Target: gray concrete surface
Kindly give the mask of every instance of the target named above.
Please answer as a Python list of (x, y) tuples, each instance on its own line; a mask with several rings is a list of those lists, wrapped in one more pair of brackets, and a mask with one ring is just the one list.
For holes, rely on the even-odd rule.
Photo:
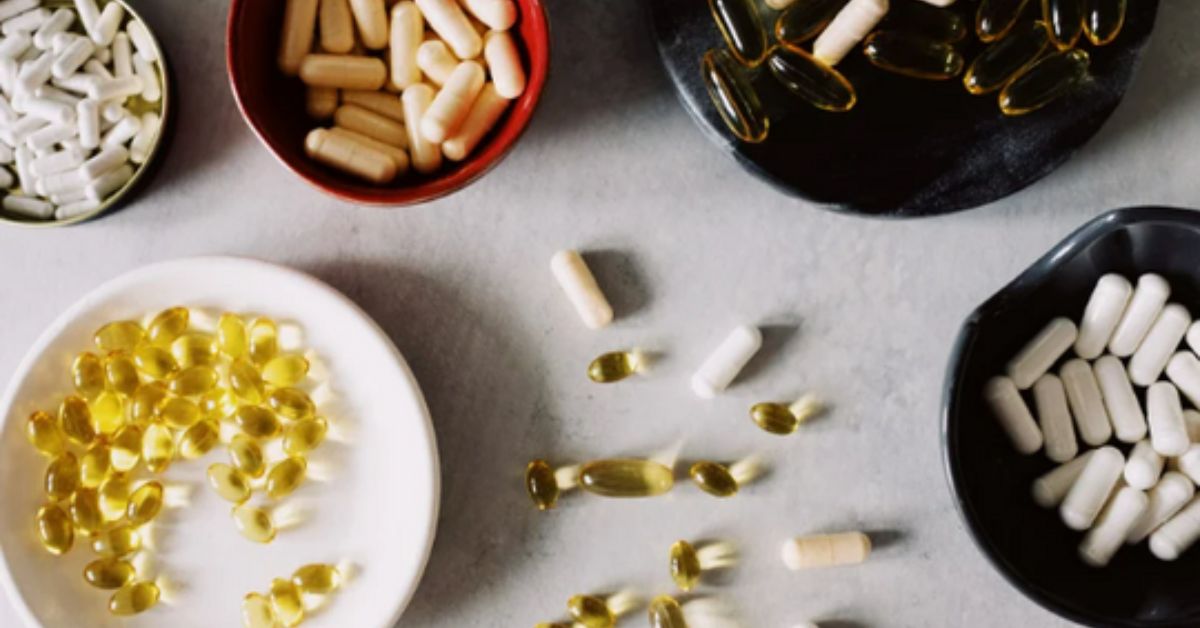
[[(165, 167), (140, 201), (107, 219), (52, 232), (0, 228), (0, 377), (6, 377), (45, 324), (95, 284), (147, 262), (190, 255), (228, 254), (258, 257), (307, 270), (352, 296), (388, 330), (424, 385), (440, 440), (444, 479), (442, 519), (428, 572), (400, 626), (524, 626), (561, 616), (569, 595), (633, 585), (646, 593), (670, 591), (665, 551), (678, 538), (729, 538), (742, 547), (742, 565), (706, 591), (735, 603), (747, 626), (784, 627), (811, 617), (856, 626), (1053, 626), (1060, 622), (1009, 587), (971, 544), (953, 509), (941, 468), (937, 416), (944, 363), (959, 323), (970, 310), (1078, 224), (1109, 208), (1147, 203), (1200, 204), (1200, 52), (1195, 45), (1200, 3), (1166, 0), (1143, 70), (1115, 117), (1075, 159), (1038, 185), (990, 207), (930, 220), (887, 222), (835, 215), (781, 196), (711, 148), (678, 105), (658, 63), (637, 0), (550, 1), (555, 56), (551, 81), (530, 131), (507, 161), (472, 188), (426, 207), (385, 211), (348, 206), (311, 190), (274, 162), (241, 121), (226, 84), (223, 41), (227, 1), (140, 0), (175, 61), (182, 101), (179, 135)], [(757, 451), (769, 457), (773, 472), (734, 500), (717, 501), (685, 485), (665, 499), (626, 503), (575, 497), (550, 514), (534, 512), (523, 493), (520, 473), (533, 456), (559, 461), (654, 451), (682, 438), (685, 456), (727, 459)], [(848, 528), (888, 532), (892, 542), (859, 568), (799, 574), (785, 572), (777, 556), (780, 541), (791, 534)], [(768, 347), (730, 394), (709, 403), (694, 398), (686, 382), (693, 367), (737, 323), (769, 324)], [(618, 323), (600, 334), (583, 329), (547, 271), (550, 254), (563, 246), (587, 250), (619, 313)], [(836, 406), (832, 414), (788, 439), (771, 438), (750, 425), (744, 413), (750, 402), (814, 389)], [(653, 375), (607, 389), (587, 382), (582, 369), (596, 353), (635, 344), (665, 353)], [(0, 626), (15, 625), (15, 614), (0, 602)]]

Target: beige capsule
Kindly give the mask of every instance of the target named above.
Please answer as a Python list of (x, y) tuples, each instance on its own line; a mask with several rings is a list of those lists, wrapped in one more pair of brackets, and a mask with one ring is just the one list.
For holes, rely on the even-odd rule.
[(510, 33), (493, 31), (488, 33), (485, 38), (484, 49), (484, 56), (496, 90), (499, 95), (507, 99), (514, 99), (521, 95), (525, 89), (526, 77), (516, 45)]
[(442, 86), (456, 67), (459, 61), (441, 40), (431, 39), (421, 43), (416, 52), (416, 63), (422, 73), (438, 87)]
[(783, 546), (781, 555), (784, 563), (790, 570), (794, 570), (856, 564), (864, 562), (870, 553), (872, 545), (868, 536), (860, 532), (841, 533), (800, 537), (788, 540)]
[(350, 0), (350, 6), (358, 28), (362, 44), (369, 50), (379, 50), (388, 46), (388, 19), (384, 0)]
[(442, 144), (442, 150), (448, 160), (459, 162), (469, 156), (503, 115), (508, 108), (510, 101), (500, 96), (491, 82), (484, 86), (459, 129)]
[(403, 148), (387, 144), (357, 132), (339, 127), (335, 127), (329, 130), (332, 134), (344, 137), (365, 146), (386, 154), (391, 158), (396, 167), (397, 175), (401, 175), (407, 172), (409, 167), (409, 159), (407, 151)]
[(390, 118), (371, 111), (358, 105), (349, 104), (339, 107), (334, 116), (335, 126), (357, 132), (385, 143), (402, 148), (406, 146), (408, 142), (405, 125)]
[(321, 0), (319, 12), (319, 27), (321, 48), (326, 52), (336, 54), (347, 54), (354, 48), (356, 41), (354, 20), (348, 0)]
[(287, 0), (285, 7), (278, 61), (279, 68), (288, 76), (295, 76), (300, 69), (302, 61), (312, 48), (318, 8), (318, 0)]
[(402, 95), (402, 102), (404, 106), (405, 118), (409, 122), (406, 126), (409, 143), (410, 160), (413, 169), (422, 174), (430, 174), (439, 169), (442, 163), (442, 153), (438, 145), (426, 140), (420, 130), (420, 121), (433, 100), (434, 94), (433, 88), (425, 84), (417, 84), (405, 88)]
[(474, 61), (463, 61), (457, 66), (420, 119), (420, 131), (422, 136), (431, 143), (440, 144), (449, 136), (456, 132), (469, 113), (472, 105), (483, 87), (485, 80), (485, 73), (482, 66)]
[(400, 123), (404, 123), (404, 111), (399, 95), (384, 92), (363, 90), (341, 90), (341, 104), (353, 104), (387, 117)]
[(392, 84), (402, 89), (421, 82), (421, 70), (418, 66), (418, 49), (424, 37), (424, 21), (416, 5), (412, 1), (405, 0), (395, 4), (391, 11), (390, 46), (389, 52)]
[(482, 39), (460, 7), (456, 0), (414, 0), (428, 24), (450, 47), (458, 58), (466, 60), (478, 57), (482, 49)]
[(494, 31), (505, 31), (512, 27), (517, 18), (517, 9), (513, 0), (462, 0), (462, 3), (471, 14)]
[(310, 86), (349, 89), (374, 90), (382, 89), (387, 80), (387, 68), (383, 61), (375, 57), (351, 55), (308, 54), (304, 59), (299, 70), (301, 81)]
[(392, 181), (396, 175), (396, 166), (393, 157), (345, 137), (333, 134), (325, 129), (313, 129), (306, 138), (305, 146), (308, 156), (326, 165), (371, 182), (381, 184)]
[(339, 90), (331, 87), (317, 87), (309, 86), (306, 92), (306, 110), (310, 118), (318, 120), (326, 120), (333, 116), (339, 105)]

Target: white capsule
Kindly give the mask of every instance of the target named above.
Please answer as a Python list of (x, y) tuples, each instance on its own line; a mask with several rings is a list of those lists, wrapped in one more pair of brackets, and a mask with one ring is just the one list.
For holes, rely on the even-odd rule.
[(1191, 317), (1186, 308), (1178, 304), (1171, 303), (1165, 306), (1130, 360), (1129, 371), (1131, 381), (1140, 386), (1148, 386), (1158, 379), (1163, 370), (1183, 339), (1191, 322)]
[(498, 94), (505, 98), (514, 99), (521, 95), (525, 88), (526, 76), (514, 40), (508, 32), (491, 31), (487, 34), (484, 41), (484, 56), (490, 73)]
[(1159, 382), (1152, 385), (1147, 392), (1147, 412), (1150, 437), (1155, 450), (1163, 456), (1180, 456), (1188, 449), (1190, 443), (1178, 392), (1174, 385), (1164, 382)]
[(32, 38), (26, 33), (15, 33), (0, 40), (0, 57), (15, 59), (24, 54), (32, 45)]
[(86, 61), (83, 67), (83, 71), (102, 80), (111, 80), (116, 77), (109, 70), (105, 63), (94, 57)]
[(485, 81), (485, 73), (481, 65), (474, 61), (463, 61), (455, 69), (437, 94), (420, 120), (420, 131), (424, 138), (431, 143), (439, 144), (457, 131), (467, 116)]
[[(52, 100), (66, 105), (73, 109), (77, 106), (81, 99), (75, 95), (51, 85), (44, 85), (35, 92), (35, 97)], [(74, 119), (74, 113), (72, 113), (70, 118)]]
[(479, 56), (482, 49), (482, 40), (464, 13), (456, 0), (415, 0), (417, 5), (429, 26), (449, 45), (459, 59), (468, 60)]
[(412, 1), (404, 0), (391, 8), (390, 43), (389, 49), (391, 76), (392, 83), (402, 89), (421, 81), (421, 71), (418, 66), (417, 51), (424, 37), (424, 21), (416, 5)]
[(1039, 378), (1032, 387), (1038, 421), (1044, 441), (1045, 451), (1048, 458), (1056, 462), (1066, 462), (1076, 457), (1078, 450), (1072, 419), (1067, 403), (1065, 392), (1060, 378), (1052, 374), (1046, 374)]
[(158, 136), (161, 124), (159, 116), (152, 112), (147, 112), (142, 116), (140, 129), (131, 144), (129, 149), (131, 161), (136, 164), (146, 163), (154, 141)]
[(92, 37), (100, 16), (100, 11), (95, 0), (75, 0), (76, 11), (80, 21), (88, 35)]
[(2, 202), (2, 206), (6, 210), (26, 216), (45, 219), (52, 216), (55, 208), (51, 203), (34, 197), (12, 194), (5, 196)]
[(79, 131), (79, 140), (82, 147), (90, 151), (100, 147), (100, 120), (99, 113), (100, 107), (98, 102), (90, 99), (82, 99), (76, 107), (76, 118)]
[(106, 79), (97, 76), (81, 72), (61, 79), (54, 79), (52, 84), (63, 90), (85, 96), (98, 88), (100, 83)]
[(6, 168), (0, 168), (0, 189), (8, 190), (14, 187), (15, 179), (11, 172)]
[(75, 112), (73, 106), (60, 101), (47, 98), (26, 98), (22, 104), (24, 112), (30, 115), (54, 124), (67, 124), (75, 121)]
[(54, 213), (55, 220), (65, 220), (73, 218), (96, 211), (100, 208), (102, 203), (88, 199), (85, 199), (59, 206)]
[(117, 2), (109, 2), (104, 8), (90, 34), (94, 43), (98, 46), (110, 46), (125, 16), (124, 8)]
[(554, 254), (551, 260), (550, 267), (553, 275), (585, 325), (591, 329), (598, 329), (608, 325), (613, 320), (613, 310), (580, 253), (573, 250), (563, 250)]
[(24, 146), (29, 136), (48, 125), (46, 121), (33, 116), (24, 116), (15, 122), (5, 127), (0, 128), (0, 140), (13, 147), (18, 148)]
[(24, 193), (31, 194), (34, 192), (35, 180), (33, 176), (29, 171), (29, 164), (33, 161), (34, 156), (31, 150), (22, 143), (14, 149), (14, 163), (21, 189)]
[(162, 98), (161, 84), (156, 70), (153, 63), (145, 60), (140, 56), (135, 56), (133, 60), (135, 75), (142, 81), (142, 90), (141, 94), (143, 99), (150, 103), (158, 102)]
[(77, 127), (72, 123), (56, 123), (45, 127), (29, 135), (26, 141), (26, 145), (35, 152), (50, 150), (54, 145), (74, 137), (77, 135)]
[(1133, 290), (1129, 281), (1124, 276), (1109, 273), (1103, 276), (1098, 280), (1086, 306), (1079, 327), (1079, 333), (1074, 346), (1076, 354), (1080, 357), (1091, 360), (1100, 356), (1109, 342), (1124, 312)]
[(6, 20), (32, 9), (36, 9), (41, 4), (41, 0), (0, 0), (0, 21)]
[(1140, 490), (1129, 487), (1124, 487), (1119, 490), (1100, 515), (1079, 546), (1079, 553), (1085, 563), (1094, 567), (1101, 567), (1107, 565), (1111, 558), (1122, 545), (1130, 532), (1148, 510), (1148, 497)]
[(831, 66), (836, 65), (870, 33), (877, 26), (889, 9), (889, 0), (850, 0), (833, 19), (813, 44), (813, 57)]
[(1159, 481), (1148, 493), (1148, 506), (1146, 512), (1129, 532), (1126, 538), (1127, 544), (1136, 544), (1143, 540), (1181, 509), (1195, 495), (1195, 486), (1191, 480), (1179, 472), (1169, 471), (1163, 475)]
[(5, 144), (0, 143), (0, 164), (11, 164), (14, 159), (14, 153), (12, 148)]
[(0, 26), (0, 31), (5, 35), (9, 35), (20, 32), (29, 34), (35, 31), (50, 18), (51, 14), (46, 8), (36, 8), (23, 13), (5, 21)]
[(140, 119), (131, 115), (117, 122), (102, 138), (102, 144), (106, 146), (122, 145), (127, 143), (137, 134), (141, 127), (141, 123)]
[(56, 34), (51, 37), (51, 46), (46, 50), (56, 55), (60, 53), (70, 44), (76, 40), (84, 37), (71, 32), (62, 32)]
[(113, 75), (117, 78), (123, 78), (133, 75), (132, 54), (132, 46), (127, 33), (121, 32), (114, 37), (111, 48), (112, 52)]
[(32, 37), (32, 44), (42, 50), (50, 49), (52, 45), (52, 39), (54, 35), (67, 31), (75, 21), (76, 13), (66, 8), (59, 8), (47, 20), (40, 25)]
[[(762, 334), (758, 328), (750, 326), (737, 326), (703, 363), (692, 377), (691, 386), (696, 395), (703, 398), (712, 398), (726, 389), (736, 378), (740, 372), (762, 346)], [(1028, 444), (1028, 437), (1022, 432), (1022, 445)], [(1041, 445), (1040, 431), (1037, 437), (1037, 446)], [(1032, 424), (1032, 420), (1025, 408), (1025, 415)], [(1000, 420), (1008, 420), (1007, 415)], [(1032, 429), (1037, 430), (1035, 423)]]
[(442, 154), (437, 144), (432, 143), (426, 140), (421, 131), (420, 121), (432, 102), (434, 94), (433, 88), (423, 83), (419, 83), (405, 88), (402, 95), (402, 102), (405, 119), (412, 122), (405, 124), (409, 142), (409, 151), (412, 167), (419, 173), (428, 174), (437, 170), (442, 165)]
[(134, 174), (133, 168), (127, 164), (103, 175), (87, 185), (86, 192), (89, 199), (99, 202), (103, 201), (126, 185)]
[(1109, 351), (1119, 357), (1127, 357), (1133, 355), (1158, 317), (1170, 294), (1169, 284), (1160, 275), (1147, 273), (1139, 277), (1136, 288), (1123, 315), (1109, 343)]
[(1084, 468), (1065, 496), (1060, 506), (1060, 516), (1067, 526), (1075, 530), (1086, 530), (1091, 526), (1121, 476), (1124, 465), (1124, 459), (1120, 451), (1110, 445), (1095, 449)]
[(1047, 372), (1060, 357), (1072, 346), (1077, 336), (1077, 329), (1074, 323), (1063, 317), (1054, 319), (1026, 344), (1016, 356), (1010, 360), (1007, 366), (1007, 373), (1019, 389), (1026, 390), (1042, 375)]
[(439, 87), (443, 85), (458, 64), (457, 60), (442, 41), (434, 39), (421, 42), (416, 51), (416, 63), (421, 72), (433, 83)]
[(781, 557), (786, 567), (791, 571), (857, 564), (864, 562), (870, 554), (872, 544), (868, 536), (860, 532), (846, 532), (842, 533), (814, 535), (789, 539), (782, 545)]
[(1187, 450), (1175, 459), (1175, 464), (1178, 470), (1188, 477), (1194, 482), (1200, 482), (1200, 444), (1189, 445)]
[(101, 114), (104, 120), (111, 123), (115, 123), (123, 119), (133, 115), (119, 102), (111, 101), (106, 103), (102, 103)]
[(1177, 513), (1150, 535), (1150, 548), (1153, 554), (1160, 559), (1170, 561), (1177, 558), (1200, 538), (1200, 496), (1194, 498)]
[(141, 94), (145, 88), (142, 79), (136, 75), (122, 78), (115, 78), (111, 80), (100, 80), (96, 81), (95, 87), (88, 92), (88, 97), (101, 102), (105, 102), (124, 99), (128, 97)]
[(92, 59), (106, 66), (112, 61), (111, 46), (104, 46), (102, 47), (97, 47)]
[(81, 187), (77, 189), (55, 194), (50, 194), (48, 197), (50, 201), (57, 206), (68, 205), (87, 199), (84, 189)]
[(90, 182), (105, 174), (115, 170), (130, 161), (130, 152), (122, 145), (105, 145), (102, 150), (82, 165), (79, 173), (85, 180)]
[(144, 24), (136, 20), (131, 20), (126, 27), (126, 31), (138, 54), (146, 60), (151, 62), (158, 61), (158, 55), (151, 36)]
[(493, 84), (489, 82), (484, 86), (467, 116), (455, 134), (447, 138), (442, 145), (442, 153), (451, 161), (462, 161), (474, 150), (507, 109), (510, 101), (498, 95)]
[(39, 87), (48, 82), (52, 75), (52, 70), (54, 63), (54, 55), (52, 51), (46, 51), (35, 59), (23, 64), (20, 69), (17, 77), (18, 85), (28, 93), (32, 93)]
[(1144, 413), (1130, 381), (1124, 364), (1115, 356), (1105, 355), (1093, 363), (1093, 371), (1099, 387), (1110, 422), (1118, 440), (1128, 443), (1134, 443), (1143, 440), (1148, 432)]
[(57, 196), (82, 194), (88, 182), (82, 175), (80, 170), (76, 169), (50, 175), (41, 179), (41, 191), (48, 196)]
[(1164, 459), (1154, 449), (1149, 440), (1142, 440), (1136, 444), (1130, 452), (1126, 462), (1123, 475), (1127, 484), (1135, 489), (1144, 490), (1153, 487), (1158, 481), (1164, 467)]
[(1063, 365), (1059, 374), (1063, 383), (1080, 438), (1088, 445), (1098, 446), (1107, 442), (1112, 437), (1112, 428), (1095, 375), (1087, 361), (1080, 359), (1073, 359)]
[(1185, 396), (1195, 405), (1200, 406), (1200, 366), (1200, 362), (1191, 351), (1180, 351), (1170, 358), (1166, 368), (1166, 374), (1169, 380), (1176, 385), (1181, 393)]
[(30, 165), (31, 173), (37, 177), (43, 177), (76, 168), (83, 164), (84, 158), (82, 151), (75, 149), (63, 149), (35, 159)]
[(1070, 461), (1060, 465), (1038, 478), (1032, 484), (1031, 493), (1035, 503), (1044, 508), (1054, 508), (1060, 504), (1085, 467), (1094, 450), (1090, 450)]

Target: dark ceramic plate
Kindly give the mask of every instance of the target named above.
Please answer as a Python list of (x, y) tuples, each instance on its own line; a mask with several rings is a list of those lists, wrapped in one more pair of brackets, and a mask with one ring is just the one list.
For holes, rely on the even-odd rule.
[(1044, 607), (1074, 621), (1090, 625), (1142, 627), (1200, 626), (1200, 548), (1194, 548), (1172, 563), (1155, 559), (1145, 544), (1123, 547), (1105, 569), (1085, 567), (1076, 553), (1082, 534), (1067, 529), (1054, 510), (1042, 509), (1033, 502), (1029, 492), (1034, 479), (1055, 466), (1044, 455), (1018, 456), (981, 400), (984, 381), (1002, 371), (1007, 360), (1052, 317), (1068, 316), (1077, 321), (1099, 276), (1117, 271), (1131, 279), (1144, 272), (1159, 272), (1172, 284), (1172, 300), (1200, 312), (1200, 212), (1154, 206), (1111, 211), (1084, 225), (972, 313), (961, 330), (951, 356), (944, 389), (942, 434), (947, 475), (960, 513), (979, 548), (1009, 582)]
[[(700, 58), (707, 49), (724, 45), (706, 0), (651, 0), (648, 4), (653, 29), (662, 60), (686, 109), (710, 139), (749, 170), (786, 192), (845, 212), (892, 217), (911, 217), (947, 213), (993, 202), (1028, 186), (1061, 165), (1100, 128), (1122, 98), (1132, 78), (1155, 21), (1158, 0), (1130, 2), (1126, 26), (1114, 44), (1100, 48), (1090, 47), (1093, 79), (1085, 87), (1045, 109), (1020, 118), (1006, 118), (999, 112), (995, 95), (975, 97), (967, 94), (959, 80), (934, 82), (895, 76), (871, 66), (859, 51), (852, 51), (838, 67), (856, 86), (860, 99), (854, 110), (844, 114), (821, 112), (788, 94), (764, 68), (755, 81), (772, 123), (768, 140), (758, 145), (739, 142), (728, 132), (709, 99), (701, 77)], [(972, 16), (975, 3), (960, 0), (954, 6)], [(969, 62), (982, 46), (976, 42), (963, 49)], [(776, 13), (763, 7), (764, 23), (772, 27)], [(894, 5), (920, 0), (892, 0)]]

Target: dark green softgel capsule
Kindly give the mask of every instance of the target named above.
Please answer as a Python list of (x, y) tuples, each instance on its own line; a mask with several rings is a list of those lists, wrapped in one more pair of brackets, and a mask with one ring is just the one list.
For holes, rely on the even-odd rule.
[(976, 13), (975, 29), (980, 40), (986, 43), (1001, 40), (1007, 36), (1028, 4), (1030, 0), (981, 0)]
[(846, 4), (846, 0), (800, 0), (783, 11), (778, 18), (775, 25), (775, 35), (782, 42), (794, 45), (801, 44), (816, 37), (827, 26), (842, 7)]
[(769, 128), (769, 120), (764, 111), (761, 101), (746, 75), (746, 69), (738, 63), (728, 51), (723, 49), (714, 49), (707, 52), (702, 59), (702, 73), (708, 93), (722, 119), (728, 128), (738, 139), (750, 143), (762, 142), (767, 136)]
[(961, 54), (950, 44), (927, 39), (896, 31), (878, 31), (867, 38), (863, 50), (868, 59), (876, 66), (894, 73), (915, 78), (934, 80), (943, 80), (951, 78), (962, 72), (965, 63)]
[(1087, 77), (1090, 58), (1087, 52), (1079, 49), (1064, 51), (1044, 58), (1037, 62), (1007, 85), (1001, 92), (999, 99), (1001, 110), (1005, 115), (1014, 116), (1026, 114), (1042, 107), (1076, 88)]
[(1085, 33), (1088, 39), (1096, 46), (1102, 46), (1111, 43), (1117, 36), (1124, 25), (1127, 8), (1127, 0), (1087, 0), (1085, 8)]
[(709, 0), (709, 5), (717, 25), (734, 56), (745, 65), (754, 66), (761, 62), (768, 50), (768, 39), (754, 0)]
[(1042, 0), (1043, 18), (1047, 24), (1052, 41), (1059, 50), (1064, 51), (1071, 49), (1077, 44), (1084, 30), (1084, 13), (1083, 0)]
[(881, 25), (881, 29), (898, 31), (941, 42), (951, 43), (963, 40), (968, 35), (968, 25), (962, 15), (954, 9), (937, 7), (918, 0), (909, 0), (893, 4)]
[(1049, 45), (1049, 36), (1043, 22), (1037, 21), (1024, 24), (1016, 28), (1008, 37), (991, 45), (978, 56), (968, 69), (962, 81), (968, 92), (975, 95), (985, 94), (999, 89), (1012, 78), (1035, 61)]
[(857, 97), (852, 84), (838, 71), (813, 57), (802, 49), (782, 45), (769, 56), (766, 63), (771, 72), (782, 85), (794, 94), (820, 109), (835, 112), (849, 111), (856, 103)]

